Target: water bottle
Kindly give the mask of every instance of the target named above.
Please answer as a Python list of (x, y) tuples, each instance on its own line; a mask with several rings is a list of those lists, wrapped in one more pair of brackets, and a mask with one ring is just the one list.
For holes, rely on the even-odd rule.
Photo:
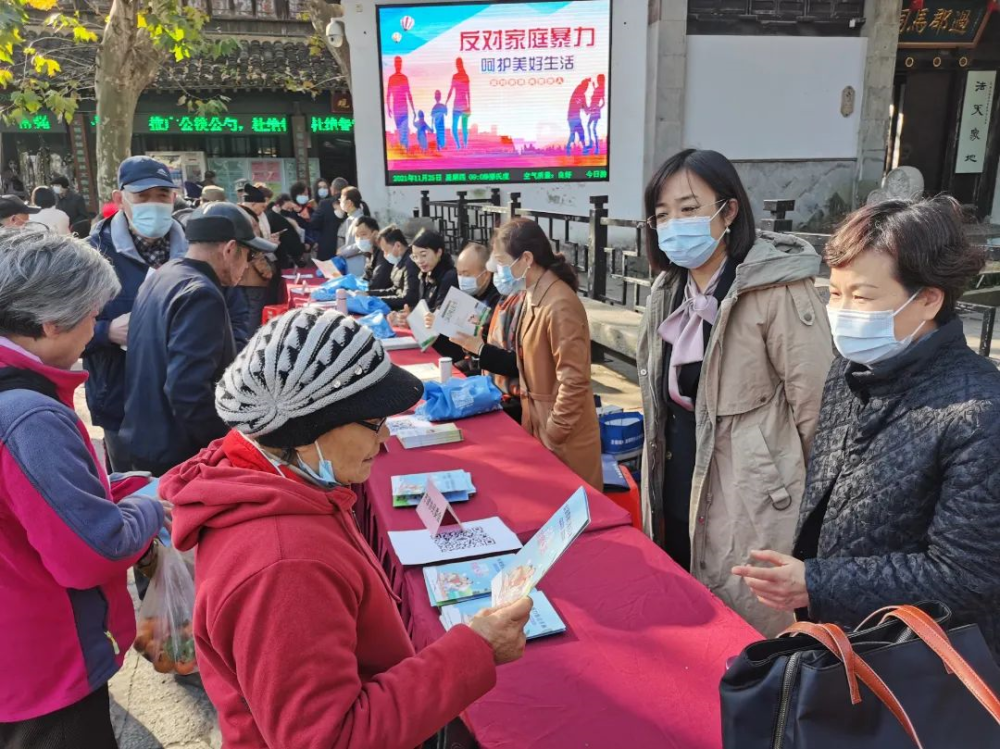
[(336, 295), (336, 310), (344, 315), (348, 314), (347, 301), (347, 291), (342, 288), (337, 290)]

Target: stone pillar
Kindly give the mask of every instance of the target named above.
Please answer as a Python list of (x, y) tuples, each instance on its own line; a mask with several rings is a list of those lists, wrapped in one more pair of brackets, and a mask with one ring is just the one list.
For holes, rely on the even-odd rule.
[[(644, 174), (646, 178), (668, 157), (684, 147), (683, 116), (686, 67), (686, 49), (688, 5), (687, 0), (648, 0), (647, 59), (647, 80), (646, 89), (648, 100), (646, 111)], [(621, 127), (620, 121), (615, 127)]]
[(868, 39), (858, 143), (857, 173), (853, 198), (854, 208), (863, 205), (869, 192), (879, 187), (884, 172), (887, 141), (891, 124), (890, 111), (892, 103), (898, 39), (900, 0), (865, 0), (865, 23), (862, 29), (862, 36)]

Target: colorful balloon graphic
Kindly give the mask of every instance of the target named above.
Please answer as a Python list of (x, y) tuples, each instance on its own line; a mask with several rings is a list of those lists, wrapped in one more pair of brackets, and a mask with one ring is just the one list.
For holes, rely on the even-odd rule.
[(402, 38), (402, 34), (399, 32), (394, 32), (391, 37), (393, 41), (393, 42), (397, 43), (401, 42)]
[(408, 31), (412, 29), (414, 25), (414, 19), (410, 16), (404, 16), (401, 20), (401, 26), (404, 31)]

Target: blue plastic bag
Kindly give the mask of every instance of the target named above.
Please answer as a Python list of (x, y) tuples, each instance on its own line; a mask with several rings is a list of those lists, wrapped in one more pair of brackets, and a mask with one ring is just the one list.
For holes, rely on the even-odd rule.
[(466, 378), (451, 378), (446, 383), (428, 382), (424, 383), (424, 403), (416, 409), (416, 416), (432, 421), (450, 421), (501, 409), (502, 393), (488, 376), (475, 376)]
[(331, 279), (316, 289), (312, 291), (311, 296), (314, 301), (336, 301), (336, 291), (342, 288), (348, 291), (367, 291), (368, 283), (352, 275), (347, 275), (340, 278)]
[(381, 299), (377, 297), (357, 296), (349, 296), (347, 300), (347, 307), (348, 313), (358, 315), (370, 315), (374, 313), (379, 312), (386, 314), (390, 312), (389, 306)]
[(359, 323), (369, 328), (373, 333), (376, 339), (385, 339), (394, 337), (396, 335), (383, 312), (375, 312), (358, 319)]

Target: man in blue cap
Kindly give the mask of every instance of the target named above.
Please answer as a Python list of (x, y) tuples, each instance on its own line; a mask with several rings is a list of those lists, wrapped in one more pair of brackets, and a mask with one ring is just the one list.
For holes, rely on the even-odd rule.
[[(122, 208), (115, 215), (96, 224), (88, 240), (114, 265), (122, 290), (98, 315), (94, 337), (83, 354), (83, 363), (90, 376), (86, 384), (87, 403), (94, 424), (103, 428), (105, 449), (113, 470), (125, 470), (129, 462), (127, 447), (119, 437), (125, 402), (125, 354), (131, 313), (140, 287), (148, 276), (171, 259), (183, 257), (188, 248), (183, 228), (172, 216), (176, 186), (166, 165), (147, 156), (132, 156), (121, 163), (118, 174), (119, 189), (113, 193), (113, 201)], [(241, 295), (232, 295), (233, 317), (242, 327), (246, 322), (238, 316), (245, 313), (245, 301)]]
[(228, 431), (214, 409), (215, 384), (237, 354), (224, 291), (237, 285), (256, 255), (275, 252), (277, 245), (256, 236), (251, 220), (242, 208), (228, 203), (211, 203), (195, 211), (188, 220), (186, 233), (189, 244), (185, 257), (170, 260), (141, 287), (135, 304), (128, 333), (124, 415), (119, 435), (129, 454), (129, 469), (148, 471), (158, 476), (192, 456)]

